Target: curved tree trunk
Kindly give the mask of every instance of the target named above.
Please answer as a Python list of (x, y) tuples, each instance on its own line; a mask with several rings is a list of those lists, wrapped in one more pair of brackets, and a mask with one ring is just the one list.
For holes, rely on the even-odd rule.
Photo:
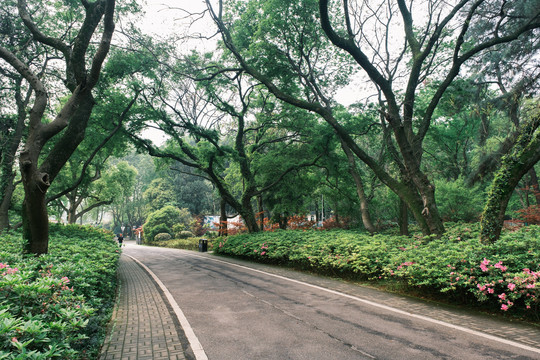
[(32, 91), (28, 90), (25, 97), (23, 99), (21, 86), (22, 78), (18, 78), (15, 82), (15, 101), (17, 105), (17, 119), (16, 124), (13, 122), (6, 127), (10, 128), (14, 128), (13, 134), (8, 135), (7, 146), (0, 150), (0, 172), (1, 176), (0, 181), (0, 232), (9, 227), (9, 218), (8, 213), (15, 188), (14, 182), (15, 176), (14, 166), (17, 150), (21, 142), (24, 126), (24, 122), (27, 116), (26, 109), (28, 105)]
[(499, 239), (503, 224), (505, 212), (512, 193), (520, 180), (540, 159), (540, 133), (537, 129), (540, 124), (540, 114), (535, 114), (533, 119), (527, 124), (522, 125), (520, 130), (521, 134), (511, 152), (503, 158), (500, 168), (496, 173), (488, 197), (485, 209), (482, 215), (481, 224), (481, 242), (493, 242)]
[(376, 233), (376, 228), (373, 223), (370, 216), (368, 208), (368, 202), (366, 197), (362, 180), (361, 176), (358, 171), (356, 167), (356, 163), (353, 154), (348, 146), (342, 141), (341, 142), (342, 147), (347, 157), (349, 165), (349, 171), (355, 183), (356, 189), (360, 204), (360, 209), (362, 221), (365, 228), (368, 232), (372, 233)]

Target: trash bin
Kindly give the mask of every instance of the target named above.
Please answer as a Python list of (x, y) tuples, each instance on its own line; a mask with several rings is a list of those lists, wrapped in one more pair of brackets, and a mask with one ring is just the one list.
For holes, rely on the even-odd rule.
[(208, 240), (206, 239), (200, 239), (199, 242), (199, 252), (207, 252), (208, 246)]

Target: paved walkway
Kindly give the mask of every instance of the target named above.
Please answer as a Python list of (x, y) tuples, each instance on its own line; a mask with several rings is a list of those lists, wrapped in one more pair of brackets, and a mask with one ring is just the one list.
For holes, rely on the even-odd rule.
[[(149, 360), (194, 359), (195, 357), (178, 319), (162, 291), (149, 274), (132, 258), (124, 254), (120, 258), (118, 274), (119, 278), (119, 286), (118, 297), (106, 340), (100, 356), (100, 360)], [(464, 327), (528, 345), (536, 348), (540, 348), (540, 335), (537, 328), (518, 323), (499, 320), (457, 309), (450, 311), (444, 307), (417, 301), (406, 297), (396, 297), (371, 289), (358, 287), (344, 282), (337, 282), (330, 279), (259, 264), (249, 264), (254, 268), (303, 281), (327, 288), (357, 296), (409, 312), (426, 316), (451, 324)], [(230, 259), (234, 263), (245, 263), (241, 260)], [(134, 246), (134, 242), (128, 242), (129, 246)], [(196, 254), (200, 256), (211, 256), (207, 254)]]
[(184, 348), (188, 345), (178, 321), (160, 290), (146, 271), (127, 255), (121, 255), (118, 273), (119, 281), (119, 287), (117, 303), (114, 310), (107, 337), (100, 356), (100, 360), (162, 360), (185, 359)]

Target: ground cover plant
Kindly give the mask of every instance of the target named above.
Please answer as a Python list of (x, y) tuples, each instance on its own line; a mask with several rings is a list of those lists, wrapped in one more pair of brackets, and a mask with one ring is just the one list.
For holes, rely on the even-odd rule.
[(410, 292), (420, 293), (433, 298), (443, 298), (458, 303), (471, 305), (536, 321), (540, 320), (540, 226), (527, 226), (518, 231), (504, 233), (501, 239), (492, 244), (480, 244), (478, 226), (473, 224), (447, 224), (448, 231), (439, 239), (426, 238), (419, 235), (409, 237), (394, 235), (390, 233), (370, 235), (366, 233), (347, 230), (317, 231), (279, 231), (236, 235), (214, 242), (214, 253), (242, 257), (261, 262), (287, 265), (320, 273), (369, 281)]
[(96, 358), (104, 337), (106, 328), (115, 301), (116, 271), (120, 252), (112, 233), (89, 227), (52, 225), (49, 253), (38, 257), (26, 257), (22, 255), (22, 237), (20, 233), (12, 232), (5, 232), (0, 235), (2, 246), (0, 253), (0, 359), (91, 359)]

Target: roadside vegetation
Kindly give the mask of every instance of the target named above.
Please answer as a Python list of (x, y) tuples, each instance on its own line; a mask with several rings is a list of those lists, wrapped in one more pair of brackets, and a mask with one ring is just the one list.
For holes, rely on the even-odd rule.
[(393, 234), (391, 230), (386, 233), (371, 235), (365, 232), (346, 230), (319, 231), (315, 230), (293, 230), (242, 234), (214, 240), (213, 251), (218, 254), (245, 258), (259, 262), (284, 265), (323, 274), (355, 280), (368, 281), (373, 285), (418, 296), (471, 306), (480, 310), (505, 313), (535, 322), (540, 321), (540, 226), (525, 227), (513, 232), (504, 232), (500, 239), (494, 243), (484, 244), (479, 241), (479, 226), (475, 224), (455, 224), (446, 224), (448, 230), (440, 239), (426, 238), (419, 234), (409, 237)]
[(0, 253), (0, 359), (96, 359), (105, 335), (106, 327), (114, 307), (116, 288), (116, 271), (120, 251), (110, 232), (99, 229), (74, 225), (51, 225), (51, 240), (48, 254), (39, 257), (22, 255), (23, 242), (21, 234), (17, 232), (5, 232), (0, 235), (2, 246)]

